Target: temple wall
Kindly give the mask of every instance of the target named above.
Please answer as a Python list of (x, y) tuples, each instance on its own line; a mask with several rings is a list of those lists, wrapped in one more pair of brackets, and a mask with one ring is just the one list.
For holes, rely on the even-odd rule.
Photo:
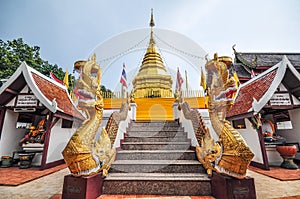
[(247, 119), (245, 119), (245, 121), (246, 129), (236, 129), (241, 135), (243, 137), (247, 144), (255, 155), (252, 161), (263, 164), (263, 157), (260, 145), (260, 143), (257, 131), (254, 129), (253, 128), (251, 122)]
[(19, 141), (24, 137), (26, 129), (17, 129), (16, 126), (17, 121), (18, 117), (18, 113), (14, 113), (13, 111), (7, 110), (6, 111), (5, 118), (4, 120), (1, 137), (0, 142), (0, 156), (6, 155), (11, 156), (13, 155), (13, 151), (17, 151), (22, 149), (19, 145)]
[[(299, 143), (300, 145), (300, 121), (300, 109), (292, 109), (294, 110), (289, 110), (289, 113), (293, 128), (294, 129), (291, 129), (277, 130), (277, 134), (278, 134), (283, 137), (285, 137), (287, 142), (294, 143)], [(297, 159), (300, 159), (300, 153), (298, 152), (296, 156)]]
[(48, 148), (47, 158), (46, 163), (48, 163), (63, 159), (62, 152), (69, 140), (77, 128), (77, 126), (74, 121), (72, 128), (61, 128), (62, 123), (62, 119), (60, 119), (51, 130), (51, 133)]
[(21, 150), (21, 148), (18, 144), (20, 140), (24, 137), (26, 129), (18, 129), (16, 128), (16, 124), (18, 117), (18, 113), (16, 113), (10, 110), (6, 110), (5, 118), (4, 120), (2, 132), (0, 140), (0, 156), (4, 156), (6, 155), (11, 156), (13, 155), (13, 151)]

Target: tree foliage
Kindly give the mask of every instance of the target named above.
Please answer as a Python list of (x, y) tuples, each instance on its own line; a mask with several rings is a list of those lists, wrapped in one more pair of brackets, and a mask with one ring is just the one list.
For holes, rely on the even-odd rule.
[(103, 94), (103, 97), (106, 98), (112, 98), (112, 92), (109, 88), (108, 90), (104, 85), (101, 85), (101, 90)]
[[(24, 61), (31, 67), (35, 69), (45, 75), (49, 76), (51, 71), (60, 79), (64, 79), (65, 73), (62, 68), (58, 67), (56, 64), (52, 65), (47, 61), (43, 60), (40, 56), (40, 47), (36, 46), (32, 47), (25, 43), (22, 38), (18, 38), (11, 41), (6, 42), (0, 39), (0, 79), (5, 79), (10, 77), (16, 70), (21, 64)], [(74, 78), (70, 73), (69, 75), (69, 84), (71, 88), (73, 86)]]
[[(4, 41), (0, 39), (0, 80), (8, 78), (12, 75), (21, 64), (24, 61), (31, 67), (35, 69), (45, 75), (49, 77), (51, 70), (57, 78), (63, 80), (65, 75), (65, 71), (57, 65), (56, 64), (52, 65), (47, 61), (43, 60), (40, 56), (40, 47), (36, 46), (32, 47), (25, 43), (22, 38), (18, 38), (11, 41)], [(73, 89), (75, 82), (75, 77), (70, 73), (68, 77), (69, 81), (69, 90)], [(109, 89), (106, 89), (102, 84), (101, 89), (104, 92), (112, 93)]]

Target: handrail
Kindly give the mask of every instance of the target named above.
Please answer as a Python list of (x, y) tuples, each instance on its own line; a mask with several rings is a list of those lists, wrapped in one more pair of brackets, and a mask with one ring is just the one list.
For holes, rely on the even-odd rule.
[[(190, 120), (190, 121), (192, 125), (194, 135), (193, 137), (191, 132), (188, 132), (190, 135), (192, 139), (192, 144), (195, 145), (195, 142), (196, 144), (201, 146), (201, 140), (203, 136), (207, 133), (207, 129), (205, 125), (202, 117), (198, 111), (194, 109), (191, 109), (188, 103), (187, 102), (183, 102), (181, 105), (181, 109), (184, 117), (186, 120)], [(183, 118), (180, 118), (181, 122), (183, 121)], [(193, 140), (193, 138), (195, 135), (195, 140)]]
[(110, 116), (105, 128), (110, 138), (111, 142), (111, 144), (114, 144), (116, 140), (119, 128), (120, 123), (121, 121), (125, 121), (128, 117), (128, 112), (130, 108), (129, 107), (128, 103), (123, 103), (121, 107), (120, 111), (114, 111)]

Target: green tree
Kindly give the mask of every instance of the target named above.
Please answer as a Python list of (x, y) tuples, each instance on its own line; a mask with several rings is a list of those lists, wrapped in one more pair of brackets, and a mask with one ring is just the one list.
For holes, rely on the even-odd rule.
[(103, 97), (106, 98), (111, 98), (112, 96), (112, 92), (109, 88), (108, 90), (104, 85), (101, 85), (101, 90), (103, 93)]
[[(0, 79), (9, 78), (21, 64), (24, 61), (31, 67), (35, 69), (45, 75), (49, 76), (51, 71), (60, 79), (64, 79), (65, 73), (62, 68), (59, 67), (55, 64), (53, 65), (44, 60), (40, 56), (40, 47), (36, 46), (32, 47), (25, 43), (22, 38), (18, 38), (11, 41), (6, 42), (0, 39)], [(75, 77), (69, 73), (69, 83), (70, 87), (73, 87)]]

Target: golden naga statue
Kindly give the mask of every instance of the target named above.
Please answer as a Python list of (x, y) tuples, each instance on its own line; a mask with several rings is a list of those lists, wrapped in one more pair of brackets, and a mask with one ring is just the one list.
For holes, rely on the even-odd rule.
[(198, 141), (200, 146), (196, 146), (196, 153), (199, 160), (207, 170), (207, 174), (211, 175), (213, 171), (241, 179), (245, 177), (247, 169), (254, 155), (238, 131), (231, 126), (230, 122), (225, 119), (227, 112), (233, 104), (233, 96), (236, 91), (236, 83), (233, 77), (229, 78), (229, 73), (227, 67), (232, 64), (232, 59), (229, 57), (219, 57), (215, 53), (214, 59), (206, 63), (207, 79), (206, 84), (209, 98), (208, 103), (209, 113), (212, 126), (219, 138), (217, 142), (211, 138), (208, 128), (206, 128), (203, 136)]
[(111, 163), (115, 160), (116, 151), (112, 146), (110, 139), (104, 127), (102, 130), (102, 134), (96, 143), (94, 140), (97, 132), (101, 124), (104, 104), (102, 94), (100, 87), (101, 73), (100, 66), (96, 64), (96, 56), (94, 53), (92, 60), (84, 61), (79, 61), (75, 63), (75, 69), (82, 71), (79, 79), (76, 83), (76, 89), (78, 96), (78, 108), (86, 114), (86, 119), (73, 135), (66, 146), (62, 153), (65, 161), (72, 174), (77, 176), (92, 175), (102, 171), (103, 175), (106, 175)]

